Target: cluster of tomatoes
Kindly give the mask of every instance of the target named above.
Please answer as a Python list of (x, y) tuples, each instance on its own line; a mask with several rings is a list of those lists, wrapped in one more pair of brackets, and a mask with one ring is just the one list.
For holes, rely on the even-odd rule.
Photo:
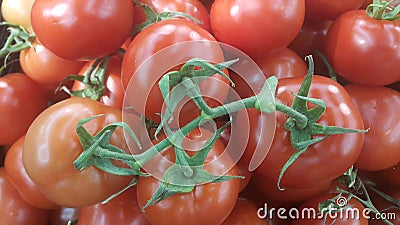
[[(360, 0), (70, 0), (1, 0), (2, 28), (0, 58), (4, 60), (0, 80), (0, 225), (121, 224), (158, 224), (261, 225), (350, 224), (357, 225), (400, 224), (400, 68), (400, 26), (399, 1)], [(279, 80), (275, 91), (276, 113), (260, 113), (260, 105), (248, 106), (232, 116), (211, 117), (218, 127), (229, 127), (221, 131), (201, 164), (209, 174), (233, 177), (195, 186), (188, 191), (168, 186), (159, 194), (161, 182), (157, 177), (134, 174), (131, 154), (146, 155), (141, 151), (164, 141), (167, 133), (154, 138), (157, 126), (162, 121), (164, 99), (158, 85), (160, 78), (152, 76), (167, 62), (166, 58), (149, 62), (149, 58), (169, 47), (188, 42), (214, 43), (218, 41), (238, 49), (253, 59), (262, 73), (239, 74), (225, 68), (199, 82), (199, 91), (208, 107), (215, 108), (224, 104), (233, 91), (242, 99), (249, 99), (260, 91), (268, 77), (275, 76)], [(369, 208), (371, 213), (349, 218), (296, 218), (288, 213), (292, 209), (317, 208), (331, 199), (330, 207), (338, 205), (338, 196), (347, 198), (341, 207), (362, 210)], [(168, 125), (175, 131), (207, 114), (194, 99), (188, 98)], [(225, 61), (224, 51), (217, 47), (201, 51), (196, 48), (176, 48), (168, 58), (200, 58), (217, 64)], [(212, 133), (203, 127), (186, 132), (189, 142), (181, 145), (197, 149)], [(171, 165), (155, 157), (138, 157), (153, 169), (152, 174), (163, 174)], [(160, 151), (164, 159), (178, 160), (178, 151), (168, 144)], [(254, 171), (249, 171), (252, 158), (260, 148), (267, 154)], [(243, 156), (237, 162), (223, 153), (227, 149), (234, 152), (241, 145)], [(309, 68), (316, 66), (309, 91), (303, 82)], [(126, 122), (135, 135), (132, 141), (122, 121)], [(315, 62), (307, 66), (304, 56), (312, 54)], [(149, 200), (155, 195), (162, 196), (161, 201), (149, 205)], [(264, 217), (260, 215), (268, 211), (266, 206), (279, 210)], [(96, 157), (90, 159), (82, 153), (96, 150)], [(165, 73), (180, 69), (180, 65), (173, 65)], [(82, 156), (82, 168), (73, 163)], [(199, 64), (195, 64), (193, 74), (201, 69)], [(177, 178), (194, 176), (176, 174)]]

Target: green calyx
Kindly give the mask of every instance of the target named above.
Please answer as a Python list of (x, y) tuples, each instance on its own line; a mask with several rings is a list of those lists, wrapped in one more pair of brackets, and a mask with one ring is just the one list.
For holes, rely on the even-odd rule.
[[(291, 107), (289, 107), (280, 103), (276, 103), (276, 109), (290, 116), (284, 124), (285, 129), (290, 132), (290, 139), (292, 147), (297, 150), (284, 165), (279, 175), (277, 184), (279, 189), (281, 189), (280, 182), (284, 174), (291, 164), (305, 152), (310, 145), (317, 143), (327, 138), (331, 135), (350, 133), (363, 133), (368, 130), (361, 130), (345, 128), (334, 126), (327, 126), (319, 124), (317, 122), (326, 110), (326, 106), (323, 100), (307, 97), (310, 89), (314, 72), (314, 64), (311, 56), (306, 56), (309, 63), (309, 70), (302, 83), (298, 93), (294, 94), (295, 98)], [(308, 109), (307, 102), (313, 103), (315, 107), (311, 109)], [(319, 135), (319, 137), (313, 138), (314, 135)]]
[(175, 18), (184, 18), (189, 19), (197, 23), (198, 24), (202, 24), (202, 22), (191, 16), (187, 14), (180, 12), (164, 12), (158, 13), (152, 8), (149, 5), (141, 3), (139, 0), (134, 0), (135, 4), (142, 8), (143, 9), (146, 16), (146, 21), (135, 26), (134, 30), (132, 31), (132, 35), (138, 34), (141, 31), (153, 24), (160, 21), (167, 20)]
[(5, 43), (1, 49), (0, 50), (0, 58), (6, 57), (5, 58), (5, 59), (12, 54), (15, 53), (19, 52), (27, 48), (28, 48), (32, 47), (32, 43), (36, 37), (34, 34), (31, 34), (22, 26), (6, 22), (2, 22), (1, 21), (0, 26), (7, 26), (7, 31), (10, 33)]
[(394, 21), (400, 18), (400, 4), (395, 7), (394, 7), (390, 5), (393, 1), (392, 0), (388, 1), (374, 0), (373, 3), (368, 6), (366, 10), (366, 13), (371, 17), (378, 20), (383, 20)]
[[(108, 65), (109, 64), (110, 56), (105, 56), (107, 57), (96, 59), (95, 61), (86, 72), (84, 75), (73, 75), (69, 76), (64, 79), (56, 90), (57, 91), (62, 90), (72, 96), (78, 97), (89, 98), (96, 101), (106, 94), (106, 88), (105, 83)], [(83, 83), (85, 87), (81, 90), (72, 90), (68, 89), (65, 85), (70, 80), (77, 81)]]

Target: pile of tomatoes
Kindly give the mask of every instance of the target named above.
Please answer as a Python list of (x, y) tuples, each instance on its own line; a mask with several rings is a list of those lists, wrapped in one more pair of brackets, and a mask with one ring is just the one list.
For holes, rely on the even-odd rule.
[[(275, 225), (348, 224), (359, 225), (400, 224), (400, 68), (400, 1), (359, 0), (55, 0), (1, 0), (2, 25), (0, 58), (4, 64), (0, 71), (0, 225), (127, 224), (142, 224)], [(269, 76), (277, 77), (277, 87), (273, 88), (276, 112), (267, 115), (259, 104), (248, 106), (233, 115), (213, 117), (192, 98), (188, 98), (168, 125), (175, 132), (182, 128), (186, 138), (181, 144), (191, 157), (190, 149), (202, 146), (213, 133), (204, 127), (186, 131), (184, 126), (203, 116), (214, 120), (218, 136), (201, 164), (208, 173), (226, 178), (203, 184), (196, 183), (188, 192), (171, 185), (159, 194), (161, 182), (156, 176), (146, 176), (144, 166), (152, 167), (152, 175), (165, 173), (171, 165), (157, 157), (138, 157), (145, 162), (134, 175), (131, 154), (144, 155), (143, 151), (162, 142), (168, 134), (157, 129), (165, 112), (163, 94), (158, 85), (161, 78), (152, 76), (164, 65), (169, 65), (169, 60), (147, 60), (167, 48), (188, 42), (221, 43), (231, 46), (251, 58), (262, 73), (248, 73), (243, 77), (226, 67), (212, 73), (198, 84), (198, 89), (208, 107), (213, 108), (226, 104), (233, 91), (243, 102), (259, 93)], [(371, 209), (370, 214), (351, 218), (295, 218), (290, 212), (308, 207), (317, 209), (330, 200), (335, 207), (342, 196), (347, 197), (342, 207), (360, 210)], [(218, 65), (226, 60), (223, 49), (211, 48), (206, 51), (178, 48), (168, 58), (200, 58)], [(164, 159), (179, 161), (179, 152), (168, 144), (160, 152)], [(250, 164), (258, 148), (268, 153), (254, 169)], [(305, 76), (313, 74), (309, 92), (303, 92)], [(244, 153), (237, 158), (224, 154), (228, 149)], [(195, 74), (204, 65), (197, 62), (189, 74)], [(180, 69), (182, 65), (171, 65), (163, 74)], [(149, 205), (149, 200), (158, 194), (162, 200)], [(96, 151), (96, 158), (84, 157), (89, 151)], [(176, 179), (197, 176), (176, 173)], [(308, 64), (303, 58), (313, 56), (314, 62)], [(82, 168), (75, 163), (78, 157), (82, 158)], [(338, 133), (337, 127), (352, 129)], [(178, 82), (185, 81), (185, 77), (179, 77)], [(385, 214), (386, 220), (378, 219)], [(244, 146), (238, 143), (247, 140)]]

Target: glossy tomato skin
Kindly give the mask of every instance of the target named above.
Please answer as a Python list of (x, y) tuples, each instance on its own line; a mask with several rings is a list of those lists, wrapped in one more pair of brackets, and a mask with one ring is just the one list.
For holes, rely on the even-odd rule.
[(38, 83), (43, 86), (54, 91), (60, 84), (63, 79), (70, 75), (75, 74), (81, 69), (84, 64), (84, 62), (73, 61), (64, 59), (56, 55), (44, 46), (36, 39), (32, 44), (33, 47), (22, 50), (20, 54), (20, 63), (23, 70), (30, 78)]
[(22, 153), (23, 145), (25, 138), (24, 136), (16, 141), (9, 149), (6, 155), (4, 166), (6, 172), (7, 172), (9, 180), (14, 186), (16, 190), (24, 201), (38, 208), (47, 209), (53, 209), (59, 206), (47, 199), (41, 191), (31, 179), (28, 175), (23, 165), (22, 158)]
[[(196, 186), (192, 192), (174, 195), (152, 206), (147, 207), (144, 214), (151, 224), (164, 225), (184, 225), (188, 224), (197, 225), (203, 224), (216, 225), (221, 224), (228, 216), (234, 207), (238, 196), (240, 183), (239, 179), (232, 179), (228, 181), (217, 183), (207, 183)], [(206, 158), (204, 169), (211, 174), (216, 175), (224, 174), (230, 176), (238, 175), (237, 169), (234, 165), (231, 169), (233, 161), (227, 154), (222, 154), (225, 147), (218, 139)], [(150, 177), (140, 177), (137, 186), (137, 198), (140, 207), (143, 207), (156, 191), (159, 187), (161, 182), (156, 178), (152, 176)], [(172, 148), (168, 148), (162, 152), (162, 155), (158, 155), (152, 158), (145, 166), (152, 169), (152, 174), (158, 176), (164, 174), (165, 170), (171, 165), (170, 162), (175, 160), (175, 155)], [(210, 137), (211, 133), (201, 129), (192, 131), (187, 137), (195, 141), (183, 142), (182, 146), (188, 149), (197, 149), (203, 145), (207, 139), (202, 139), (205, 137)]]
[(400, 70), (398, 70), (398, 63), (400, 59), (400, 55), (396, 46), (400, 45), (400, 21), (377, 20), (370, 17), (366, 14), (364, 10), (354, 10), (345, 13), (338, 17), (331, 25), (328, 31), (325, 42), (325, 54), (334, 70), (343, 77), (353, 83), (364, 85), (379, 86), (390, 84), (400, 80)]
[(317, 0), (305, 0), (306, 12), (306, 18), (316, 21), (330, 20), (334, 20), (338, 16), (347, 11), (359, 9), (366, 0), (339, 0), (335, 1)]
[[(293, 221), (292, 225), (321, 225), (326, 224), (349, 225), (368, 225), (368, 219), (363, 217), (363, 213), (364, 207), (361, 202), (352, 197), (347, 203), (342, 210), (349, 210), (346, 215), (346, 212), (347, 211), (343, 211), (343, 216), (341, 216), (340, 212), (335, 213), (331, 212), (332, 216), (328, 214), (325, 224), (323, 218), (307, 218), (307, 216), (304, 218), (300, 218)], [(318, 213), (318, 203), (331, 199), (337, 195), (335, 194), (324, 194), (311, 199), (301, 205), (299, 210), (308, 209), (315, 209)], [(359, 217), (355, 216), (351, 217), (353, 210), (359, 212)], [(332, 219), (337, 216), (336, 220)], [(348, 218), (345, 217), (349, 214)]]
[(238, 199), (235, 206), (233, 210), (229, 216), (221, 225), (249, 225), (247, 224), (256, 225), (269, 225), (268, 221), (266, 220), (260, 219), (257, 215), (258, 207), (253, 203), (250, 200), (239, 198)]
[(0, 129), (5, 132), (0, 133), (0, 145), (10, 145), (16, 141), (19, 138), (24, 135), (28, 128), (35, 118), (41, 112), (47, 107), (47, 101), (39, 85), (23, 73), (12, 73), (0, 78), (0, 109)]
[[(184, 19), (172, 19), (158, 22), (146, 28), (135, 37), (128, 48), (122, 63), (122, 82), (126, 89), (127, 102), (132, 105), (133, 109), (158, 123), (160, 122), (160, 117), (158, 113), (162, 112), (163, 102), (164, 102), (158, 86), (158, 82), (162, 75), (159, 72), (160, 65), (166, 65), (173, 64), (168, 70), (179, 65), (188, 60), (194, 58), (201, 58), (213, 62), (221, 62), (225, 60), (221, 49), (211, 34), (197, 25)], [(225, 100), (229, 88), (228, 81), (220, 75), (218, 74), (206, 79), (199, 84), (201, 93), (205, 96), (205, 100), (211, 107), (215, 107)], [(179, 118), (179, 124), (183, 125), (189, 122), (199, 115), (200, 113), (195, 104), (191, 101), (183, 106), (178, 104), (177, 110), (180, 114), (173, 117)], [(167, 49), (166, 57), (159, 60), (159, 58), (150, 57), (168, 47), (172, 47)], [(141, 64), (148, 59), (147, 64), (146, 69), (140, 68)], [(175, 119), (171, 126), (178, 127), (177, 123), (178, 119)], [(177, 65), (177, 59), (183, 60)], [(181, 101), (189, 101), (188, 97)], [(191, 41), (193, 41), (194, 45), (190, 45)], [(199, 46), (204, 47), (199, 50)], [(162, 71), (163, 74), (168, 71)], [(140, 69), (139, 73), (136, 72)]]
[(141, 211), (136, 199), (136, 187), (132, 187), (125, 191), (121, 194), (105, 204), (100, 203), (90, 206), (85, 207), (80, 209), (80, 213), (77, 225), (112, 225), (116, 223), (126, 225), (151, 225), (146, 219)]
[[(98, 99), (98, 101), (108, 106), (117, 108), (122, 109), (123, 103), (124, 94), (124, 90), (121, 79), (121, 71), (122, 59), (117, 56), (112, 56), (109, 62), (106, 70), (105, 81), (104, 83), (106, 88), (105, 94)], [(72, 91), (81, 90), (86, 87), (83, 82), (75, 81), (72, 87)], [(90, 61), (83, 66), (78, 74), (83, 76), (90, 68), (94, 61)]]
[[(140, 0), (140, 3), (148, 5), (154, 9), (157, 13), (168, 12), (177, 12), (184, 13), (193, 17), (202, 23), (198, 25), (211, 33), (211, 28), (209, 18), (209, 14), (207, 8), (198, 0), (144, 0)], [(135, 6), (135, 17), (137, 23), (144, 22), (146, 18), (142, 8), (138, 6)], [(137, 15), (141, 15), (141, 18), (137, 18)], [(194, 20), (193, 22), (197, 23)]]
[(4, 168), (0, 168), (0, 219), (1, 217), (0, 224), (3, 225), (9, 225), (13, 224), (24, 225), (47, 225), (47, 210), (40, 209), (33, 206), (29, 204), (22, 199), (9, 180)]
[[(364, 133), (348, 133), (350, 134), (333, 135), (322, 141), (308, 147), (307, 151), (300, 156), (286, 171), (281, 181), (281, 187), (306, 188), (314, 187), (328, 182), (341, 175), (351, 167), (355, 162), (360, 154), (364, 138)], [(360, 113), (354, 105), (347, 91), (338, 83), (328, 78), (320, 76), (314, 75), (312, 81), (309, 97), (321, 99), (326, 103), (326, 110), (317, 123), (324, 125), (328, 125), (356, 129), (364, 129), (362, 118)], [(277, 112), (276, 130), (274, 140), (267, 156), (255, 172), (265, 176), (272, 180), (277, 181), (281, 169), (291, 155), (297, 151), (291, 146), (290, 139), (290, 133), (284, 129), (284, 124), (288, 117), (281, 112)], [(278, 87), (276, 94), (276, 100), (286, 105), (291, 105), (294, 97), (292, 92), (297, 93), (303, 78), (286, 78), (279, 80)]]
[(69, 221), (73, 221), (77, 220), (80, 212), (80, 209), (76, 208), (60, 207), (56, 209), (54, 209), (49, 211), (48, 223), (50, 223), (47, 225), (61, 225), (68, 224)]
[(74, 60), (90, 59), (107, 55), (116, 52), (130, 34), (133, 27), (133, 17), (134, 15), (133, 2), (129, 0), (114, 1), (112, 0), (58, 0), (54, 1), (44, 0), (37, 0), (33, 5), (31, 15), (32, 26), (35, 33), (42, 44), (55, 54), (63, 58)]
[(259, 57), (263, 55), (269, 54), (288, 46), (291, 41), (295, 38), (301, 27), (304, 19), (305, 9), (304, 0), (286, 0), (282, 1), (260, 0), (215, 0), (212, 5), (210, 13), (210, 20), (213, 33), (218, 41), (231, 45), (243, 51), (251, 57)]
[(355, 165), (357, 167), (364, 170), (375, 171), (386, 169), (396, 165), (400, 162), (400, 153), (399, 149), (400, 143), (399, 137), (400, 133), (400, 124), (397, 122), (400, 121), (400, 117), (397, 113), (393, 113), (400, 109), (400, 92), (394, 90), (386, 87), (371, 87), (351, 84), (344, 86), (349, 93), (354, 103), (361, 113), (365, 127), (370, 129), (365, 135), (364, 142), (361, 153)]
[[(76, 208), (95, 204), (104, 200), (111, 195), (120, 190), (128, 184), (132, 178), (128, 176), (119, 176), (109, 174), (93, 166), (87, 168), (81, 171), (76, 170), (73, 163), (83, 151), (82, 146), (75, 131), (77, 122), (82, 119), (101, 114), (105, 114), (105, 116), (95, 119), (84, 125), (89, 133), (93, 135), (105, 126), (111, 123), (122, 121), (122, 113), (120, 109), (109, 107), (88, 98), (69, 98), (53, 105), (47, 109), (37, 117), (30, 127), (26, 135), (22, 155), (23, 163), (28, 174), (42, 191), (48, 199), (61, 206)], [(110, 143), (118, 147), (127, 152), (129, 152), (126, 145), (124, 133), (119, 128), (112, 134)], [(140, 118), (131, 116), (132, 124), (140, 124)], [(131, 128), (139, 134), (144, 131), (135, 130), (136, 126)], [(123, 166), (118, 161), (114, 163)]]

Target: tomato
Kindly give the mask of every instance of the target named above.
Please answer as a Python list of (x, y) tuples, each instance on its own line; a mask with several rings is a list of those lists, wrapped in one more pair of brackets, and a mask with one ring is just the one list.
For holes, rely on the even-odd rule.
[[(319, 142), (308, 147), (307, 151), (298, 157), (295, 161), (286, 171), (282, 178), (280, 185), (284, 188), (288, 187), (297, 188), (311, 188), (328, 182), (341, 175), (351, 167), (356, 161), (361, 151), (364, 138), (363, 133), (349, 133), (340, 135), (333, 135)], [(356, 129), (363, 129), (363, 122), (360, 113), (355, 106), (346, 90), (338, 83), (328, 78), (315, 75), (313, 77), (309, 97), (322, 99), (326, 104), (326, 110), (316, 122), (320, 124)], [(282, 168), (292, 154), (297, 151), (291, 145), (289, 132), (283, 128), (288, 116), (280, 112), (277, 112), (276, 130), (272, 145), (266, 157), (260, 166), (257, 168), (256, 173), (263, 175), (276, 182)], [(279, 80), (276, 98), (280, 103), (290, 106), (294, 98), (293, 94), (297, 92), (304, 78), (285, 78)], [(244, 156), (248, 163), (249, 160), (246, 156), (250, 153), (245, 152)], [(257, 117), (248, 117), (252, 120), (257, 120)], [(250, 130), (253, 129), (250, 125)]]
[[(216, 43), (214, 38), (210, 33), (193, 23), (183, 19), (174, 19), (158, 22), (146, 28), (135, 37), (128, 48), (122, 63), (122, 78), (123, 84), (126, 89), (127, 103), (135, 110), (139, 113), (144, 115), (157, 123), (161, 122), (158, 114), (162, 112), (163, 102), (164, 102), (158, 86), (158, 82), (162, 74), (192, 58), (201, 58), (205, 60), (218, 63), (224, 61), (224, 57), (220, 46)], [(218, 74), (204, 80), (199, 84), (201, 93), (205, 96), (205, 101), (212, 107), (216, 106), (225, 100), (229, 88), (228, 81), (220, 75)], [(182, 104), (178, 105), (176, 112), (179, 111), (179, 115), (174, 115), (175, 120), (171, 124), (171, 126), (178, 127), (177, 123), (182, 126), (201, 114), (194, 102), (185, 97), (180, 103), (188, 101), (182, 108)]]
[(130, 224), (135, 225), (151, 225), (146, 219), (141, 211), (136, 199), (136, 187), (132, 187), (127, 190), (107, 203), (105, 204), (100, 203), (95, 205), (85, 207), (80, 209), (80, 213), (77, 225), (109, 225), (117, 223), (126, 225)]
[(75, 208), (59, 207), (61, 208), (54, 209), (49, 211), (49, 215), (48, 219), (49, 224), (47, 225), (63, 225), (68, 224), (69, 221), (73, 221), (77, 220), (81, 209)]
[(133, 18), (134, 14), (133, 3), (131, 0), (120, 0), (118, 1), (110, 0), (36, 0), (33, 5), (31, 15), (32, 26), (35, 33), (43, 45), (55, 54), (66, 59), (75, 60), (90, 59), (107, 55), (116, 52), (128, 37), (133, 27)]
[[(188, 193), (179, 193), (161, 201), (154, 205), (146, 208), (144, 214), (151, 224), (166, 225), (172, 224), (177, 225), (182, 224), (193, 224), (191, 225), (204, 224), (215, 225), (220, 224), (226, 219), (234, 207), (238, 196), (240, 179), (232, 179), (228, 181), (217, 183), (206, 183), (195, 186), (193, 191)], [(137, 199), (140, 207), (143, 207), (158, 189), (161, 183), (160, 180), (154, 177), (164, 174), (165, 170), (171, 165), (170, 162), (175, 160), (175, 155), (172, 148), (168, 148), (163, 151), (161, 155), (154, 156), (145, 166), (151, 169), (152, 177), (140, 177), (137, 186)], [(218, 139), (206, 157), (204, 168), (207, 172), (214, 175), (220, 175), (224, 174), (229, 176), (238, 174), (236, 166), (231, 167), (233, 160), (226, 154), (222, 154), (225, 147)], [(205, 141), (210, 137), (211, 133), (204, 129), (196, 129), (189, 134), (182, 144), (188, 151), (199, 148), (204, 145)]]
[(334, 20), (338, 16), (348, 11), (353, 10), (359, 9), (366, 0), (338, 0), (334, 1), (318, 0), (305, 0), (306, 12), (306, 18), (318, 21), (327, 20)]
[[(167, 12), (177, 12), (184, 13), (188, 15), (193, 17), (201, 22), (200, 26), (210, 32), (211, 32), (211, 28), (210, 24), (208, 11), (204, 5), (198, 0), (143, 0), (139, 0), (140, 3), (148, 5), (152, 8), (158, 13)], [(143, 18), (136, 18), (137, 23), (139, 22), (143, 22), (146, 20), (145, 15), (142, 8), (136, 5), (135, 10), (135, 15), (142, 15)]]
[[(361, 8), (364, 9), (366, 9), (368, 6), (369, 5), (373, 3), (373, 0), (367, 0), (362, 6)], [(390, 5), (393, 6), (397, 6), (400, 2), (399, 0), (394, 0), (392, 1), (391, 1)]]
[(324, 75), (328, 75), (329, 73), (324, 63), (319, 56), (313, 52), (317, 50), (324, 54), (324, 45), (327, 32), (332, 21), (310, 21), (306, 19), (300, 31), (294, 40), (290, 43), (289, 48), (295, 51), (300, 57), (304, 58), (308, 55), (313, 55), (315, 66), (315, 74)]
[(400, 162), (400, 153), (399, 149), (400, 143), (399, 137), (400, 133), (400, 124), (397, 122), (400, 121), (400, 116), (394, 112), (400, 109), (400, 92), (394, 90), (386, 87), (371, 87), (351, 84), (344, 86), (349, 93), (354, 103), (361, 113), (365, 127), (370, 129), (365, 135), (364, 141), (361, 153), (355, 165), (357, 167), (364, 170), (370, 170), (374, 171), (386, 169), (396, 165)]
[(28, 48), (21, 51), (20, 56), (20, 60), (21, 66), (24, 72), (32, 79), (41, 85), (49, 89), (55, 90), (60, 84), (63, 79), (70, 75), (75, 74), (81, 69), (84, 64), (83, 62), (74, 61), (68, 60), (61, 58), (50, 51), (44, 46), (36, 40), (32, 44), (32, 48)]
[[(112, 56), (108, 64), (107, 69), (105, 73), (105, 79), (104, 84), (106, 89), (105, 94), (98, 99), (98, 101), (106, 105), (121, 109), (123, 104), (124, 90), (121, 79), (121, 71), (122, 59), (117, 56)], [(86, 87), (84, 83), (77, 81), (75, 81), (71, 91), (83, 90)], [(88, 72), (91, 65), (93, 65), (94, 61), (89, 61), (91, 62), (86, 63), (84, 67), (80, 70), (79, 75), (83, 75)]]
[[(312, 213), (313, 208), (318, 214), (318, 204), (334, 197), (335, 197), (335, 194), (326, 194), (314, 198), (306, 202), (300, 206), (299, 212), (303, 212), (303, 210), (307, 210), (304, 217), (294, 220), (292, 224), (295, 225), (321, 225), (326, 224), (349, 225), (368, 225), (368, 221), (364, 216), (363, 218), (364, 207), (361, 202), (352, 197), (343, 207), (340, 212), (335, 212), (333, 211), (329, 213), (329, 210), (325, 211), (328, 213), (327, 218), (325, 224), (323, 217), (318, 216)], [(317, 218), (312, 218), (312, 216), (317, 216)], [(357, 217), (355, 213), (359, 213)], [(334, 206), (337, 208), (339, 206)]]
[[(83, 149), (75, 130), (78, 121), (82, 119), (101, 114), (105, 114), (105, 116), (95, 119), (84, 125), (89, 133), (93, 135), (105, 126), (111, 123), (122, 121), (122, 113), (120, 109), (109, 107), (88, 98), (69, 98), (53, 105), (48, 108), (36, 118), (30, 127), (26, 135), (22, 154), (23, 164), (27, 173), (35, 184), (39, 187), (48, 199), (61, 206), (76, 208), (95, 204), (105, 199), (111, 195), (125, 187), (133, 177), (125, 176), (111, 175), (93, 166), (91, 166), (81, 171), (76, 170), (72, 162), (82, 153)], [(110, 143), (118, 147), (127, 152), (129, 151), (126, 145), (124, 133), (118, 128), (112, 135)], [(132, 128), (138, 135), (144, 131), (137, 129), (141, 123), (139, 117), (131, 116), (131, 123), (138, 125)], [(122, 167), (122, 163), (114, 162)]]
[(27, 203), (22, 199), (9, 180), (4, 168), (0, 168), (0, 219), (1, 217), (0, 224), (3, 225), (17, 224), (20, 225), (47, 225), (47, 211), (42, 209), (37, 208)]
[(38, 208), (47, 209), (51, 209), (59, 207), (52, 202), (48, 200), (27, 174), (22, 161), (22, 150), (25, 137), (23, 136), (16, 141), (9, 149), (6, 155), (4, 166), (5, 170), (8, 174), (9, 180), (14, 186), (16, 190), (20, 195), (22, 199), (28, 203)]
[(30, 14), (32, 6), (35, 0), (2, 0), (1, 5), (1, 14), (5, 21), (22, 26), (28, 30), (28, 31), (32, 31), (31, 21), (30, 18)]
[(264, 176), (256, 174), (252, 177), (251, 183), (257, 190), (260, 194), (270, 199), (282, 202), (293, 203), (300, 203), (306, 201), (323, 193), (327, 190), (330, 185), (330, 182), (324, 184), (309, 188), (302, 188), (304, 189), (296, 188), (284, 187), (284, 190), (278, 190), (277, 183)]
[(260, 219), (257, 215), (258, 208), (257, 208), (255, 204), (248, 200), (239, 198), (238, 199), (234, 208), (230, 215), (228, 217), (221, 225), (245, 225), (249, 224), (254, 225), (268, 225), (270, 224), (266, 220)]
[(385, 170), (379, 171), (379, 174), (382, 178), (384, 180), (391, 185), (396, 187), (400, 187), (400, 164), (397, 164), (396, 166), (389, 168)]
[(400, 21), (377, 20), (367, 15), (364, 10), (354, 10), (345, 13), (338, 17), (331, 25), (328, 31), (325, 42), (325, 52), (326, 56), (334, 70), (341, 76), (353, 83), (365, 85), (379, 86), (393, 83), (400, 80), (400, 70), (397, 69), (400, 58), (397, 47), (400, 43)]
[(37, 115), (47, 107), (47, 103), (46, 99), (37, 83), (36, 83), (24, 74), (20, 73), (12, 73), (0, 78), (0, 109), (0, 130), (2, 130), (0, 137), (0, 145), (9, 145), (15, 142), (19, 138), (24, 135), (30, 125)]
[(213, 33), (218, 41), (231, 45), (241, 50), (253, 58), (269, 54), (288, 46), (298, 33), (302, 25), (304, 19), (305, 9), (304, 0), (285, 0), (281, 1), (265, 0), (215, 0), (210, 11), (210, 20)]

